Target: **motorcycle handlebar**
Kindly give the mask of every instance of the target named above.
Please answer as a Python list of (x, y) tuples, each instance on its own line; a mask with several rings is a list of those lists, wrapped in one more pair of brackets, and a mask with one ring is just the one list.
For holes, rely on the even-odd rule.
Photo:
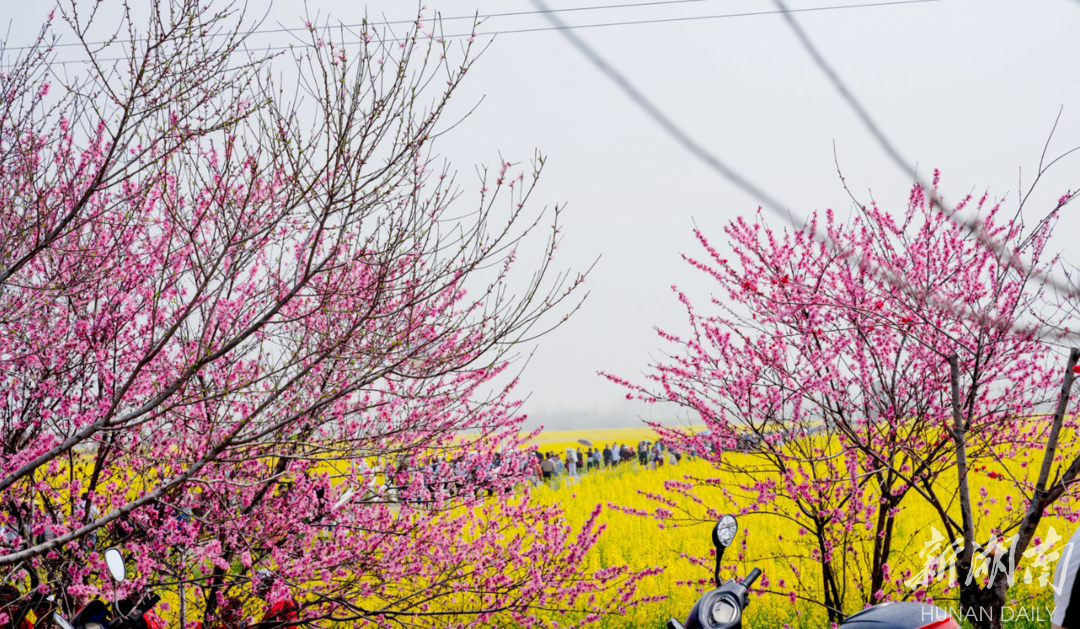
[(754, 568), (749, 574), (742, 582), (742, 585), (748, 589), (751, 587), (754, 582), (758, 579), (762, 572), (759, 568)]
[(161, 598), (156, 593), (150, 593), (145, 599), (141, 601), (133, 607), (125, 614), (119, 614), (108, 625), (108, 629), (121, 629), (128, 626), (130, 623), (137, 622), (146, 613), (157, 605)]

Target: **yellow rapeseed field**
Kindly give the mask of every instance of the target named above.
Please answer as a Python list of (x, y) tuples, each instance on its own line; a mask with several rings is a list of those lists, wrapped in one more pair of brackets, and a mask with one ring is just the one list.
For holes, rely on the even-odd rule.
[[(702, 592), (712, 587), (711, 558), (696, 566), (689, 558), (707, 558), (711, 550), (711, 520), (671, 527), (652, 517), (624, 513), (607, 505), (650, 511), (659, 505), (644, 494), (664, 492), (664, 483), (693, 477), (712, 478), (719, 474), (709, 463), (684, 456), (677, 466), (666, 464), (656, 469), (641, 468), (635, 459), (616, 467), (581, 474), (576, 478), (560, 477), (533, 489), (533, 500), (562, 507), (568, 523), (580, 528), (598, 504), (605, 506), (600, 518), (606, 530), (585, 560), (590, 570), (624, 564), (636, 569), (663, 566), (663, 573), (644, 579), (639, 593), (648, 597), (663, 596), (666, 600), (630, 608), (624, 616), (607, 616), (597, 626), (603, 629), (662, 627), (668, 616), (682, 619)], [(735, 564), (735, 572), (744, 576), (752, 567), (761, 567), (776, 593), (753, 598), (745, 620), (745, 627), (822, 629), (828, 625), (823, 608), (801, 599), (792, 604), (785, 592), (795, 588), (811, 596), (818, 590), (819, 569), (813, 558), (790, 559), (792, 549), (805, 545), (797, 524), (771, 513), (754, 513), (739, 516), (740, 533), (725, 556), (725, 565)], [(930, 538), (930, 526), (940, 527), (937, 514), (919, 496), (908, 496), (896, 520), (894, 574), (906, 568), (917, 571), (922, 564), (918, 553)], [(568, 446), (588, 450), (577, 442), (585, 438), (600, 449), (607, 443), (628, 444), (633, 450), (641, 439), (656, 440), (656, 435), (650, 428), (638, 428), (542, 432), (530, 442), (541, 451), (563, 454)], [(995, 469), (973, 473), (971, 485), (985, 522), (1015, 507), (993, 492), (995, 471), (1022, 477), (1034, 474), (1033, 458), (1041, 453), (1000, 463)], [(1025, 605), (1052, 605), (1051, 589), (1017, 584), (1011, 595)], [(718, 490), (699, 494), (710, 507), (722, 512), (737, 512), (738, 505), (728, 503)], [(1047, 517), (1039, 529), (1040, 536), (1052, 525), (1066, 540), (1075, 527), (1059, 517)], [(859, 593), (849, 591), (845, 611), (849, 613), (859, 609)], [(677, 498), (676, 503), (693, 514), (703, 514), (703, 507)], [(178, 601), (170, 592), (163, 594), (173, 611), (163, 613), (173, 622)], [(1008, 629), (1035, 627), (1034, 623), (1015, 622)], [(574, 624), (578, 617), (558, 618), (561, 626)], [(857, 575), (846, 575), (847, 584), (862, 579)], [(946, 597), (938, 598), (945, 606), (956, 605)], [(134, 481), (129, 489), (134, 492), (139, 483)], [(1075, 444), (1070, 438), (1062, 443)]]
[[(692, 564), (685, 556), (706, 557), (711, 549), (711, 522), (663, 528), (657, 519), (606, 509), (601, 517), (607, 529), (586, 560), (593, 569), (624, 563), (636, 568), (664, 566), (664, 573), (646, 579), (640, 592), (648, 596), (665, 596), (668, 600), (631, 609), (625, 616), (605, 618), (601, 628), (662, 627), (668, 616), (683, 618), (703, 590), (711, 588), (711, 559), (702, 566)], [(793, 540), (799, 539), (799, 525), (770, 513), (755, 513), (739, 517), (740, 531), (735, 543), (726, 551), (724, 564), (737, 564), (737, 573), (744, 575), (753, 567), (761, 568), (777, 593), (752, 598), (744, 626), (781, 628), (786, 625), (818, 629), (829, 626), (823, 608), (801, 600), (792, 603), (785, 594), (794, 580), (816, 593), (820, 573), (814, 560), (793, 561), (779, 557), (792, 554)], [(683, 480), (686, 476), (712, 478), (719, 474), (709, 463), (684, 457), (678, 466), (665, 465), (657, 469), (642, 468), (635, 462), (585, 474), (576, 479), (558, 478), (534, 491), (535, 499), (561, 505), (569, 522), (580, 526), (599, 503), (652, 511), (659, 504), (645, 496), (643, 492), (663, 493), (664, 481)], [(919, 552), (931, 538), (930, 526), (941, 528), (936, 512), (916, 495), (909, 495), (896, 519), (894, 574), (907, 567), (917, 573), (922, 566)], [(656, 439), (647, 427), (617, 430), (543, 432), (533, 443), (542, 451), (561, 452), (584, 437), (600, 448), (607, 442), (625, 443), (634, 448), (640, 439)], [(1004, 512), (1006, 502), (992, 492), (995, 481), (984, 475), (973, 475), (971, 486), (974, 496), (983, 486), (991, 489), (980, 502), (986, 522)], [(1018, 583), (1009, 594), (1023, 605), (1052, 605), (1050, 589)], [(1052, 526), (1067, 539), (1075, 526), (1058, 517), (1045, 518), (1038, 532), (1044, 536), (1048, 526)], [(1023, 477), (1037, 466), (1020, 458), (1000, 465)], [(709, 506), (724, 512), (736, 512), (737, 506), (726, 503), (718, 490), (709, 496)], [(848, 614), (859, 609), (858, 593), (849, 591)], [(939, 597), (938, 602), (946, 607), (955, 606), (955, 592)], [(692, 513), (702, 513), (702, 506), (676, 500)], [(1015, 628), (1047, 624), (1010, 623)]]

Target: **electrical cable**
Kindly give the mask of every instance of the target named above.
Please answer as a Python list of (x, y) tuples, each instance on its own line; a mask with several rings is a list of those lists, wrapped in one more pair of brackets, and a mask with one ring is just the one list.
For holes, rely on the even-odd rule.
[[(939, 2), (945, 0), (887, 0), (879, 2), (836, 5), (780, 10), (766, 10), (749, 12), (637, 20), (582, 24), (566, 24), (562, 22), (554, 26), (467, 33), (461, 33), (438, 37), (442, 40), (552, 31), (563, 31), (580, 29), (659, 24), (760, 16), (787, 13), (798, 13), (860, 9), (890, 6)], [(287, 46), (273, 46), (262, 49), (268, 52), (289, 50), (298, 46), (295, 44)], [(77, 63), (88, 63), (83, 59), (72, 60), (52, 61), (53, 64), (62, 65)], [(126, 56), (96, 60), (100, 63), (120, 61), (127, 61)], [(398, 43), (410, 38), (388, 38), (379, 41), (386, 43)], [(362, 41), (358, 39), (354, 41), (336, 42), (341, 45), (358, 44)], [(553, 13), (558, 9), (547, 9), (546, 13)], [(545, 11), (536, 11), (532, 14), (544, 14)]]
[[(707, 2), (713, 2), (717, 0), (653, 0), (648, 2), (614, 4), (539, 10), (498, 13), (483, 15), (476, 14), (446, 17), (438, 16), (431, 18), (442, 22), (466, 20), (473, 20), (484, 21), (495, 18), (524, 16), (551, 13), (563, 13), (659, 6)], [(330, 28), (361, 28), (365, 26), (398, 25), (416, 23), (416, 18), (408, 20), (396, 20), (376, 22), (367, 21), (356, 24), (341, 24), (330, 26)], [(254, 35), (297, 32), (303, 32), (309, 30), (305, 27), (298, 27), (252, 30), (246, 35)], [(63, 47), (82, 46), (81, 41), (64, 44), (58, 44), (54, 47)], [(33, 46), (8, 47), (8, 50), (23, 50), (32, 48)], [(131, 40), (116, 40), (110, 43), (119, 44), (129, 44)], [(92, 42), (88, 45), (104, 45), (108, 42)], [(213, 37), (222, 35), (208, 35)]]

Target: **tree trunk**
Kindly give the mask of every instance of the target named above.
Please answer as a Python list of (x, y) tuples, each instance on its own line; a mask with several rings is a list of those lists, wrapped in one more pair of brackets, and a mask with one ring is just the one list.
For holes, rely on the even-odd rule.
[(1001, 616), (1005, 606), (1008, 587), (1007, 577), (1002, 574), (996, 575), (994, 583), (985, 585), (979, 580), (974, 578), (970, 584), (965, 584), (966, 575), (970, 574), (971, 564), (962, 562), (957, 565), (960, 582), (960, 608), (956, 610), (957, 614), (971, 623), (973, 629), (1002, 629), (1003, 625)]
[(968, 464), (966, 450), (966, 438), (960, 398), (960, 379), (958, 358), (956, 354), (952, 354), (948, 359), (950, 370), (950, 379), (952, 399), (952, 412), (954, 421), (952, 435), (955, 445), (955, 458), (958, 475), (958, 489), (959, 507), (961, 511), (964, 545), (960, 559), (961, 562), (970, 565), (975, 545), (974, 521), (971, 504), (968, 475)]
[[(871, 589), (866, 601), (871, 604), (876, 604), (880, 602), (877, 597), (877, 593), (883, 590), (885, 583), (884, 565), (888, 563), (891, 551), (891, 540), (893, 529), (894, 519), (888, 515), (895, 506), (895, 500), (889, 499), (879, 506), (877, 521), (875, 528), (875, 534), (874, 547), (871, 570)], [(889, 489), (883, 489), (883, 493)]]
[(817, 540), (821, 554), (822, 582), (824, 597), (824, 602), (830, 623), (840, 623), (843, 619), (842, 604), (836, 582), (835, 572), (827, 551), (825, 523), (819, 519), (815, 519)]

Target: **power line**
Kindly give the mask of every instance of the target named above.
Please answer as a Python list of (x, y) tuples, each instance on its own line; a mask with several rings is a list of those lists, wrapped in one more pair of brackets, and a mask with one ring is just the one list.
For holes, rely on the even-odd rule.
[[(557, 13), (566, 13), (599, 10), (619, 9), (680, 4), (684, 4), (717, 1), (715, 0), (655, 0), (647, 2), (614, 4), (579, 7), (498, 13), (494, 14), (445, 17), (436, 18), (442, 21), (451, 21), (471, 19), (485, 20), (494, 18), (524, 16)], [(401, 20), (397, 21), (381, 22), (378, 24), (408, 24), (416, 22), (416, 20)], [(282, 28), (263, 32), (290, 32), (307, 29), (290, 28)], [(345, 28), (353, 28), (363, 26), (364, 24), (341, 25)]]
[[(553, 13), (564, 13), (672, 5), (708, 2), (713, 2), (718, 0), (655, 0), (646, 2), (614, 4), (539, 10), (496, 13), (484, 15), (476, 14), (446, 17), (438, 16), (426, 19), (442, 22), (468, 20), (484, 21), (495, 18), (526, 16)], [(327, 27), (348, 29), (369, 26), (413, 24), (417, 19), (396, 20), (377, 22), (365, 22), (354, 24), (340, 24)], [(246, 35), (254, 35), (299, 32), (307, 32), (307, 26), (270, 29), (251, 30)], [(108, 43), (119, 44), (131, 43), (131, 40), (116, 40), (112, 42), (92, 42), (87, 45), (93, 46), (104, 45)], [(83, 46), (82, 41), (63, 44), (57, 44), (53, 47), (76, 47)], [(33, 48), (33, 46), (8, 47), (8, 50), (25, 50)], [(224, 36), (215, 34), (208, 37)]]
[(496, 33), (477, 33), (477, 35), (489, 35), (522, 33), (559, 30), (566, 30), (620, 26), (655, 24), (691, 21), (770, 15), (784, 13), (796, 13), (839, 10), (880, 7), (884, 6), (938, 2), (944, 0), (891, 0), (873, 3), (854, 4), (779, 10), (768, 10), (749, 12), (699, 16), (694, 16), (627, 21), (577, 25), (571, 25), (563, 24), (556, 26), (501, 31)]
[[(565, 31), (581, 29), (658, 24), (750, 17), (788, 13), (801, 13), (872, 8), (878, 7), (939, 2), (944, 0), (889, 0), (881, 2), (838, 5), (779, 10), (766, 10), (749, 12), (667, 18), (597, 23), (574, 25), (564, 23), (559, 20), (557, 24), (552, 26), (469, 33), (462, 33), (440, 37), (440, 39), (449, 39), (555, 31)], [(294, 45), (288, 46), (273, 46), (263, 49), (269, 52), (293, 49)], [(77, 63), (88, 63), (85, 59), (51, 62), (58, 65)], [(96, 60), (100, 62), (127, 61), (126, 56)], [(390, 38), (381, 41), (387, 43), (408, 42), (408, 38)], [(529, 12), (534, 14), (553, 13), (559, 9), (547, 9), (543, 11)], [(359, 44), (360, 39), (348, 42), (338, 42), (342, 44)], [(671, 0), (675, 1), (698, 1), (696, 0)]]

